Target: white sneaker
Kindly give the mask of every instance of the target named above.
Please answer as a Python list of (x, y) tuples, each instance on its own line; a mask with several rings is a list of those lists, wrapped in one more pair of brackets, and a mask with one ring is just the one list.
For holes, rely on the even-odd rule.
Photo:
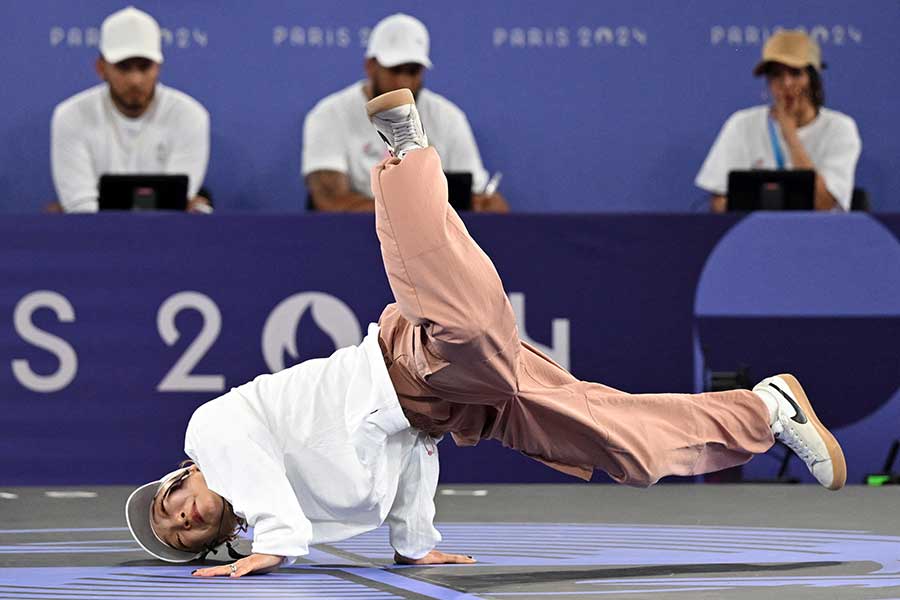
[(801, 458), (820, 484), (831, 490), (841, 489), (846, 483), (846, 462), (841, 448), (834, 436), (818, 420), (802, 387), (795, 377), (789, 374), (781, 374), (763, 380), (752, 389), (755, 393), (773, 398), (777, 407), (771, 428), (776, 439), (782, 442)]
[(395, 157), (402, 159), (409, 150), (425, 148), (429, 145), (415, 103), (413, 93), (408, 89), (404, 88), (383, 94), (369, 101), (365, 106), (370, 120)]

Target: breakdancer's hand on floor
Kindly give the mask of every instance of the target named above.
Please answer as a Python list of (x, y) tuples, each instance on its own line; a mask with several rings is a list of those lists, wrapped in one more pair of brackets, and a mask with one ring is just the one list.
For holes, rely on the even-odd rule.
[(403, 556), (395, 552), (394, 558), (395, 564), (408, 565), (427, 565), (450, 564), (470, 564), (478, 562), (473, 557), (464, 555), (444, 553), (436, 550), (432, 550), (426, 555), (419, 559), (411, 559)]
[(282, 556), (264, 554), (251, 554), (251, 555), (241, 559), (231, 564), (199, 569), (193, 571), (192, 576), (201, 577), (228, 576), (232, 578), (237, 578), (251, 573), (260, 574), (267, 573), (276, 569), (282, 564), (283, 558)]

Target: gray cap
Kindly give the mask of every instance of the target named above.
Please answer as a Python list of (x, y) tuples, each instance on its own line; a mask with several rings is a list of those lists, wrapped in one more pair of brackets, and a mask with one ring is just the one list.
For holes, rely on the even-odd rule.
[(159, 559), (167, 562), (180, 563), (188, 562), (200, 557), (203, 553), (199, 552), (195, 553), (178, 550), (170, 546), (161, 540), (152, 529), (151, 518), (151, 510), (154, 498), (159, 490), (168, 482), (184, 474), (191, 467), (184, 467), (170, 473), (158, 480), (147, 483), (133, 491), (126, 502), (126, 519), (130, 532), (139, 545), (150, 554)]

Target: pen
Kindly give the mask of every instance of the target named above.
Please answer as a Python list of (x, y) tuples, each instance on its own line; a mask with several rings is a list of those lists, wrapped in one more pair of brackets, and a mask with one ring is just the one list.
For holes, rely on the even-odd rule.
[(498, 171), (493, 175), (484, 187), (483, 194), (488, 196), (493, 195), (496, 191), (502, 178), (502, 173)]

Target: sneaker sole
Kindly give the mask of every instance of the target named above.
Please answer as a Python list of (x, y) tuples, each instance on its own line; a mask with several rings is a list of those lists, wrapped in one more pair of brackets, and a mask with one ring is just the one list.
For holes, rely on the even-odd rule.
[(395, 108), (402, 105), (415, 104), (415, 100), (411, 91), (406, 88), (405, 88), (383, 94), (367, 102), (366, 107), (367, 114), (370, 119), (378, 113)]
[(842, 450), (836, 439), (831, 433), (818, 419), (804, 390), (799, 382), (792, 374), (782, 374), (777, 376), (785, 381), (793, 393), (796, 400), (816, 430), (822, 437), (833, 466), (833, 477), (832, 484), (827, 489), (838, 490), (845, 486), (847, 472), (845, 458)]

